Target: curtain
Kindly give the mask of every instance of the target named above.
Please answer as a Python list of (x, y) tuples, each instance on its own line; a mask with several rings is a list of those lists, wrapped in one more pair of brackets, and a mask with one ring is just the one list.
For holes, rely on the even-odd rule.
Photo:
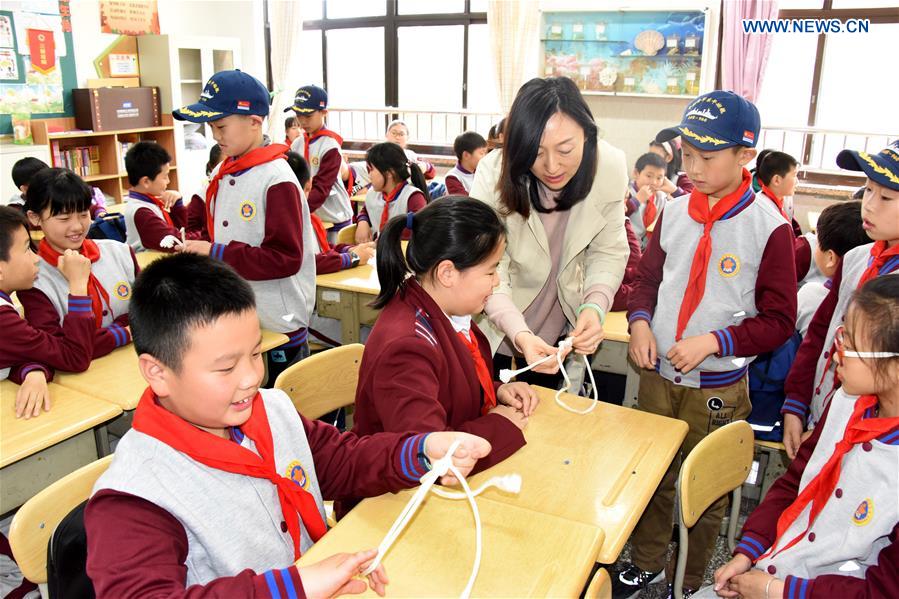
[(727, 90), (731, 90), (753, 102), (757, 100), (761, 88), (773, 37), (768, 34), (744, 34), (742, 23), (743, 19), (758, 19), (763, 20), (776, 19), (778, 15), (777, 1), (772, 0), (723, 1), (722, 78), (722, 87)]
[(300, 35), (303, 25), (301, 14), (301, 2), (285, 0), (269, 1), (268, 8), (271, 38), (271, 64), (274, 93), (268, 127), (268, 133), (274, 143), (283, 143), (285, 137), (284, 120), (288, 114), (281, 112), (292, 102), (295, 89), (285, 87), (294, 84), (290, 75), (291, 68), (297, 69), (301, 59), (300, 44)]
[(520, 87), (525, 81), (526, 57), (535, 56), (538, 37), (539, 21), (538, 0), (490, 0), (487, 9), (488, 26), (495, 67), (498, 94), (502, 111), (508, 112)]

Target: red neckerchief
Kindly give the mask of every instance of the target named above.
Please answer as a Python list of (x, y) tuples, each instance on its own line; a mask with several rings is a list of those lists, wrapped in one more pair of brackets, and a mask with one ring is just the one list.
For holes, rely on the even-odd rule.
[(644, 229), (648, 238), (652, 233), (648, 230), (653, 223), (655, 222), (658, 212), (657, 206), (655, 204), (655, 193), (647, 200), (643, 215), (643, 221)]
[(282, 513), (294, 545), (295, 559), (300, 558), (300, 519), (314, 543), (327, 531), (314, 497), (293, 480), (281, 476), (276, 470), (272, 436), (264, 404), (259, 393), (253, 398), (250, 417), (239, 430), (253, 441), (259, 455), (235, 442), (217, 436), (194, 426), (158, 404), (157, 397), (148, 386), (143, 394), (134, 414), (133, 428), (156, 439), (200, 463), (223, 471), (267, 480), (276, 486)]
[(310, 214), (310, 218), (314, 232), (317, 238), (320, 248), (320, 253), (324, 253), (329, 251), (331, 247), (327, 239), (327, 234), (322, 221), (316, 214)]
[[(778, 518), (775, 541), (770, 549), (758, 559), (770, 556), (775, 556), (793, 546), (804, 538), (831, 496), (839, 480), (843, 456), (854, 446), (877, 438), (899, 425), (899, 418), (862, 418), (865, 411), (877, 404), (877, 396), (865, 395), (857, 399), (851, 416), (845, 430), (842, 440), (836, 444), (830, 457), (820, 471), (809, 483), (786, 510)], [(785, 532), (801, 514), (810, 502), (811, 506), (808, 523), (805, 530), (781, 548), (775, 551)]]
[(157, 207), (159, 208), (162, 213), (164, 219), (170, 227), (174, 227), (174, 224), (168, 211), (164, 207), (164, 205), (160, 197), (135, 191), (136, 190), (129, 190), (129, 196), (137, 199), (141, 199), (145, 198)]
[[(92, 271), (89, 277), (87, 289), (92, 303), (92, 311), (95, 317), (95, 321), (98, 328), (102, 327), (104, 303), (111, 311), (109, 295)], [(50, 246), (46, 239), (41, 239), (38, 248), (38, 255), (51, 265), (56, 268), (61, 254)], [(89, 259), (93, 265), (100, 259), (100, 250), (95, 241), (85, 238), (78, 252)]]
[(210, 181), (206, 191), (206, 217), (209, 240), (214, 243), (214, 219), (215, 201), (220, 181), (223, 176), (248, 169), (278, 159), (285, 159), (289, 148), (280, 144), (272, 144), (255, 148), (238, 158), (228, 158), (220, 166), (218, 171)]
[(760, 181), (759, 182), (760, 188), (763, 193), (770, 198), (788, 223), (792, 223), (792, 219), (787, 214), (783, 206), (783, 198), (778, 197), (769, 187)]
[(695, 189), (691, 192), (688, 209), (690, 217), (705, 227), (694, 254), (684, 298), (681, 304), (677, 320), (676, 341), (681, 340), (683, 332), (690, 318), (702, 300), (705, 289), (708, 266), (711, 254), (712, 244), (711, 232), (714, 224), (739, 203), (750, 189), (752, 177), (747, 170), (743, 169), (742, 182), (738, 189), (719, 200), (713, 208), (709, 208), (708, 196)]
[(478, 380), (483, 391), (484, 401), (481, 411), (482, 415), (486, 415), (497, 404), (496, 393), (493, 382), (492, 376), (479, 349), (478, 341), (473, 332), (469, 331), (471, 338), (462, 331), (457, 331), (457, 336), (463, 343), (468, 350), (473, 360)]
[(381, 194), (384, 200), (385, 204), (383, 212), (382, 211), (379, 227), (379, 232), (383, 232), (384, 229), (389, 218), (389, 209), (391, 202), (395, 201), (399, 196), (406, 183), (407, 182), (403, 181), (387, 194)]
[(881, 240), (874, 243), (870, 251), (871, 261), (866, 269), (862, 274), (858, 283), (857, 288), (861, 288), (867, 281), (876, 277), (880, 274), (880, 269), (891, 257), (899, 255), (899, 243), (894, 244), (892, 248), (888, 248), (886, 240)]
[(307, 135), (304, 130), (304, 156), (308, 163), (310, 159), (309, 154), (309, 148), (312, 143), (318, 139), (324, 137), (329, 137), (337, 141), (339, 147), (341, 147), (343, 143), (343, 138), (335, 132), (330, 130), (325, 127), (322, 127), (311, 135)]

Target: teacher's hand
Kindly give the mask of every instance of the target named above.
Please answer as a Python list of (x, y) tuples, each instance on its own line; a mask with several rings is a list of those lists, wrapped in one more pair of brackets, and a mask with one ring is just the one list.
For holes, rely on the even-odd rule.
[[(549, 355), (554, 355), (559, 351), (558, 348), (550, 345), (545, 342), (539, 337), (529, 331), (523, 331), (516, 336), (515, 340), (515, 344), (521, 351), (528, 364), (532, 364)], [(548, 360), (532, 370), (536, 372), (547, 374), (555, 374), (558, 370), (558, 365), (557, 360)], [(562, 360), (571, 351), (566, 349), (562, 355)]]
[(599, 315), (593, 308), (582, 309), (582, 313), (578, 316), (575, 328), (570, 335), (573, 337), (573, 349), (578, 353), (584, 355), (590, 355), (596, 352), (599, 343), (604, 339), (604, 332)]

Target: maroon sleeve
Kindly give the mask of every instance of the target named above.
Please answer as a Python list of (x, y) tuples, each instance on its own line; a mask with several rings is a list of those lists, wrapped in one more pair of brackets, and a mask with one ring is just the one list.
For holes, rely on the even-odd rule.
[(800, 235), (794, 237), (793, 246), (795, 258), (796, 276), (797, 282), (803, 280), (808, 273), (812, 262), (812, 254), (811, 247), (807, 239)]
[(258, 247), (234, 240), (225, 245), (216, 243), (212, 245), (211, 255), (222, 260), (232, 266), (240, 275), (249, 280), (268, 280), (284, 278), (295, 274), (301, 269), (303, 252), (302, 239), (302, 226), (299, 188), (294, 182), (283, 182), (272, 186), (267, 190), (266, 203), (265, 236)]
[(433, 164), (423, 160), (419, 160), (419, 164), (424, 164), (425, 166), (423, 173), (425, 180), (429, 181), (433, 179), (436, 175), (436, 170)]
[[(195, 584), (187, 587), (187, 570), (188, 542), (185, 530), (178, 520), (160, 507), (134, 495), (110, 490), (101, 490), (89, 500), (84, 513), (84, 523), (87, 536), (87, 572), (92, 582), (97, 599), (108, 599), (126, 597), (140, 597), (149, 599), (228, 599), (233, 597), (266, 598), (272, 597), (265, 575), (246, 569), (233, 576), (218, 578), (204, 585)], [(299, 597), (305, 597), (296, 567), (292, 565), (282, 570), (273, 572), (276, 578), (288, 577)]]
[(755, 287), (756, 316), (743, 320), (740, 324), (713, 331), (721, 348), (719, 355), (751, 356), (774, 350), (786, 342), (795, 329), (797, 306), (797, 287), (794, 261), (782, 257), (792, 255), (793, 234), (786, 222), (771, 233), (760, 261)]
[(483, 438), (491, 443), (492, 449), (489, 455), (478, 462), (475, 472), (500, 462), (525, 445), (525, 439), (522, 431), (508, 419), (498, 414), (490, 414), (479, 416), (456, 427), (450, 427), (448, 420), (448, 415), (442, 403), (438, 400), (441, 390), (434, 347), (421, 337), (399, 338), (382, 351), (380, 361), (373, 367), (386, 375), (372, 378), (373, 383), (369, 394), (375, 404), (374, 408), (385, 430), (426, 432), (433, 431), (460, 430)]
[(626, 266), (622, 282), (614, 298), (611, 311), (621, 311), (626, 310), (630, 294), (635, 282), (638, 266), (642, 256), (639, 240), (634, 232), (629, 219), (625, 219), (625, 227), (630, 253)]
[(18, 385), (23, 384), (27, 375), (34, 371), (43, 371), (46, 382), (52, 382), (54, 374), (54, 370), (40, 363), (31, 361), (33, 362), (24, 363), (11, 367), (8, 377), (8, 380)]
[[(175, 247), (169, 248), (165, 248), (160, 245), (162, 239), (169, 235), (171, 235), (179, 239), (181, 238), (180, 230), (168, 225), (166, 221), (158, 216), (149, 208), (139, 208), (134, 214), (134, 222), (142, 245), (149, 250), (172, 253), (176, 251)], [(184, 209), (182, 205), (182, 214)]]
[[(818, 359), (823, 352), (827, 334), (839, 297), (839, 292), (842, 276), (842, 262), (841, 260), (830, 283), (831, 287), (828, 294), (819, 306), (811, 320), (805, 336), (801, 343), (787, 377), (784, 388), (785, 398), (785, 404), (790, 403), (796, 409), (781, 411), (794, 413), (805, 420), (814, 393), (815, 377)], [(804, 414), (799, 414), (799, 407), (796, 402), (807, 407)]]
[(366, 222), (371, 224), (370, 218), (367, 212), (366, 205), (362, 202), (359, 206), (358, 212), (356, 218), (354, 219), (356, 223), (361, 222)]
[(312, 188), (307, 199), (310, 212), (314, 212), (323, 205), (329, 196), (333, 187), (339, 176), (342, 161), (340, 153), (336, 148), (332, 148), (322, 156), (317, 173), (312, 179)]
[(649, 239), (648, 245), (639, 262), (635, 279), (627, 304), (629, 323), (639, 319), (651, 321), (658, 299), (658, 290), (661, 283), (666, 255), (660, 245), (660, 241), (665, 211), (663, 210), (656, 223), (653, 234)]
[(343, 254), (333, 249), (327, 252), (322, 252), (315, 255), (316, 270), (316, 274), (326, 274), (340, 271), (345, 268)]
[(675, 197), (681, 195), (685, 195), (689, 194), (694, 190), (695, 186), (689, 178), (685, 173), (681, 173), (678, 177), (676, 184), (682, 193), (676, 194)]
[(186, 230), (188, 217), (187, 208), (182, 200), (177, 200), (170, 210), (170, 215), (173, 221), (174, 227), (179, 230), (179, 236), (180, 234), (180, 228), (184, 227)]
[(93, 313), (89, 310), (91, 298), (69, 295), (69, 310), (56, 334), (35, 327), (28, 321), (20, 317), (14, 308), (6, 307), (0, 309), (0, 328), (3, 332), (4, 343), (0, 344), (0, 367), (19, 365), (29, 362), (37, 362), (55, 369), (73, 372), (82, 372), (90, 366), (93, 347), (95, 325)]
[(194, 194), (187, 208), (187, 235), (189, 239), (205, 240), (209, 240), (206, 222), (205, 205), (205, 200), (198, 195)]
[(450, 195), (459, 195), (468, 196), (468, 192), (466, 190), (464, 186), (456, 177), (450, 175), (445, 177), (444, 182), (447, 189), (447, 193)]

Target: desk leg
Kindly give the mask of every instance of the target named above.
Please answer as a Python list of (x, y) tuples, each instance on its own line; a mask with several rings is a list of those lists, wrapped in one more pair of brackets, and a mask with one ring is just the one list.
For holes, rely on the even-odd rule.
[(359, 298), (360, 294), (347, 291), (341, 291), (341, 298), (340, 302), (341, 312), (341, 332), (342, 336), (341, 341), (345, 345), (359, 342)]
[(635, 407), (637, 404), (637, 399), (639, 387), (639, 382), (640, 376), (639, 371), (635, 368), (630, 359), (628, 359), (627, 362), (626, 378), (625, 393), (622, 405), (625, 407)]
[(105, 424), (94, 429), (95, 440), (96, 444), (98, 458), (105, 457), (111, 453), (107, 428)]

